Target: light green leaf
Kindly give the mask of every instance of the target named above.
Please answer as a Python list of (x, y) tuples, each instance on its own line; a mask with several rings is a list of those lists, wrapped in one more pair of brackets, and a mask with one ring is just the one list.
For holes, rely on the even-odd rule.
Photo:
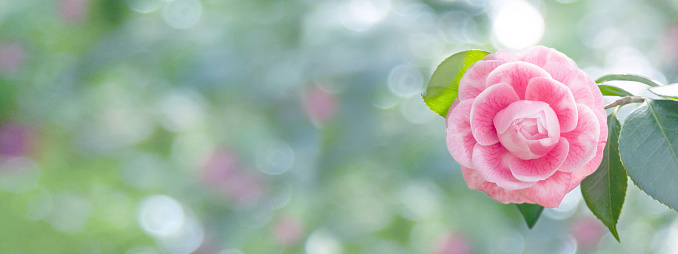
[(678, 84), (672, 84), (668, 85), (655, 87), (653, 87), (648, 90), (655, 94), (662, 97), (675, 100), (678, 100)]
[(660, 83), (649, 78), (643, 76), (631, 74), (609, 74), (611, 75), (606, 75), (596, 80), (595, 82), (599, 84), (602, 83), (609, 81), (633, 81), (642, 83), (653, 87), (660, 86)]
[(608, 130), (608, 136), (607, 143), (604, 149), (602, 162), (596, 171), (581, 182), (581, 190), (587, 205), (594, 215), (606, 225), (615, 238), (620, 241), (616, 227), (625, 198), (627, 187), (627, 174), (620, 157), (619, 150), (619, 137), (621, 129), (621, 125), (616, 116), (619, 105), (612, 114), (607, 118)]
[(545, 207), (535, 204), (524, 203), (520, 204), (516, 204), (516, 205), (520, 212), (523, 216), (527, 224), (528, 228), (533, 228), (540, 216), (544, 208)]
[(425, 102), (431, 110), (445, 118), (449, 109), (454, 100), (458, 95), (458, 91), (459, 83), (463, 75), (472, 64), (482, 59), (490, 53), (482, 50), (468, 50), (454, 54), (443, 61), (435, 70), (428, 84), (425, 92), (422, 96)]
[(629, 96), (634, 96), (631, 93), (621, 88), (615, 86), (602, 84), (598, 86), (602, 94), (608, 96), (622, 96), (620, 97)]
[(673, 209), (678, 211), (678, 101), (666, 100), (648, 100), (632, 111), (626, 119), (622, 128), (620, 138), (620, 150), (621, 158), (629, 176), (637, 186), (655, 199)]

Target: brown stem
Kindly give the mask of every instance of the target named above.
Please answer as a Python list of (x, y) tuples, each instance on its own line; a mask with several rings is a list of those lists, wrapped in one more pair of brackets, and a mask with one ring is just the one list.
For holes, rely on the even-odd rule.
[(622, 97), (615, 101), (611, 103), (604, 106), (604, 109), (612, 108), (612, 107), (624, 105), (632, 103), (639, 103), (644, 102), (647, 98), (640, 96), (625, 96), (627, 97)]

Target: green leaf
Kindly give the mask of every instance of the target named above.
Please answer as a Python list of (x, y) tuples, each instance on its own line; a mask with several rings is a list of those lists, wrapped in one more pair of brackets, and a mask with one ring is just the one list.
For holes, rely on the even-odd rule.
[(612, 74), (610, 75), (606, 75), (596, 80), (595, 82), (599, 84), (602, 83), (609, 81), (633, 81), (642, 83), (653, 87), (660, 86), (660, 83), (649, 78), (637, 75), (631, 74)]
[(445, 118), (449, 109), (454, 100), (458, 95), (458, 89), (459, 83), (463, 75), (469, 66), (483, 58), (490, 53), (482, 50), (468, 50), (454, 54), (443, 61), (436, 69), (431, 77), (425, 92), (422, 96), (425, 102), (431, 110)]
[(620, 157), (619, 150), (619, 137), (621, 129), (621, 125), (616, 116), (617, 111), (619, 107), (607, 118), (608, 128), (608, 136), (607, 143), (604, 149), (602, 162), (596, 171), (581, 182), (581, 191), (588, 207), (598, 219), (600, 219), (618, 241), (620, 241), (616, 227), (625, 198), (627, 187), (627, 174)]
[(632, 96), (634, 95), (625, 90), (615, 86), (602, 84), (598, 86), (602, 94), (608, 96), (622, 96), (620, 97), (628, 96)]
[(620, 150), (621, 158), (629, 176), (637, 186), (655, 199), (673, 209), (678, 211), (678, 101), (666, 100), (648, 100), (632, 111), (626, 119), (621, 131), (620, 140)]
[(662, 97), (675, 100), (678, 100), (678, 84), (672, 84), (668, 85), (655, 87), (653, 87), (648, 90), (655, 94)]
[(544, 208), (545, 207), (535, 204), (523, 203), (521, 204), (516, 204), (516, 205), (520, 212), (523, 216), (526, 222), (528, 227), (531, 229), (535, 225), (541, 214)]

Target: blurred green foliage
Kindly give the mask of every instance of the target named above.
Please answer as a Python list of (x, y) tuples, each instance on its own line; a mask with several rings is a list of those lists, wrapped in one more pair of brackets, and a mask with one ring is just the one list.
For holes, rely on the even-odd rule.
[[(622, 244), (618, 244), (586, 208), (577, 189), (560, 209), (546, 209), (535, 229), (528, 230), (514, 206), (500, 204), (466, 187), (458, 166), (447, 152), (443, 119), (430, 112), (419, 95), (436, 65), (454, 52), (475, 48), (493, 51), (503, 46), (491, 35), (495, 2), (480, 0), (450, 1), (366, 0), (339, 1), (135, 0), (27, 0), (0, 2), (0, 253), (547, 253), (661, 253), (674, 250), (678, 232), (675, 214), (632, 187), (618, 225)], [(665, 82), (676, 79), (678, 6), (671, 1), (528, 1), (543, 14), (546, 29), (540, 43), (567, 53), (595, 78), (603, 73), (634, 72)]]

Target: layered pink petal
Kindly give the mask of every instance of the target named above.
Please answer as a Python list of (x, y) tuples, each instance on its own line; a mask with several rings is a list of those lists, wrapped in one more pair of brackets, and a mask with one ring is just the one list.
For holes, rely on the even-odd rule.
[(526, 100), (538, 101), (542, 101), (549, 104), (548, 105), (552, 108), (556, 115), (560, 124), (561, 132), (567, 132), (573, 130), (577, 124), (577, 107), (573, 96), (569, 88), (554, 79), (544, 78), (533, 78), (529, 83), (526, 92)]
[(541, 181), (548, 178), (554, 174), (565, 160), (568, 154), (568, 143), (566, 139), (561, 138), (557, 145), (549, 152), (545, 155), (539, 158), (530, 160), (523, 160), (516, 157), (512, 158), (509, 162), (509, 167), (514, 177), (520, 181), (531, 182)]
[(597, 120), (600, 125), (600, 129), (599, 144), (600, 146), (600, 143), (606, 143), (608, 136), (608, 135), (607, 114), (604, 108), (594, 108), (592, 110), (596, 116)]
[(500, 187), (509, 190), (513, 190), (526, 188), (532, 186), (534, 182), (524, 182), (517, 179), (513, 176), (509, 168), (509, 162), (514, 156), (509, 153), (501, 144), (497, 144), (485, 146), (477, 143), (473, 151), (472, 159), (473, 165), (477, 172), (486, 180), (496, 184)]
[[(576, 102), (580, 104), (583, 104), (592, 108), (596, 107), (596, 99), (592, 91), (592, 86), (596, 86), (589, 76), (581, 70), (577, 70), (576, 74), (568, 82), (564, 83), (571, 90)], [(602, 103), (602, 94), (599, 101)]]
[(562, 137), (568, 140), (569, 144), (569, 152), (567, 158), (559, 170), (566, 172), (571, 172), (577, 170), (585, 165), (595, 156), (600, 137), (600, 124), (594, 112), (588, 107), (579, 103), (577, 106), (578, 114), (578, 123), (575, 129), (569, 132), (561, 133)]
[[(593, 97), (594, 99), (594, 104), (592, 108), (593, 109), (599, 109), (604, 112), (604, 102), (602, 94), (599, 88), (595, 82), (588, 75), (587, 78), (587, 82), (590, 89)], [(606, 120), (606, 116), (604, 119)]]
[(486, 81), (488, 74), (498, 67), (507, 62), (500, 60), (482, 60), (475, 63), (469, 67), (460, 81), (458, 98), (461, 100), (471, 99), (477, 97), (486, 87)]
[[(553, 111), (547, 103), (539, 101), (516, 101), (503, 110), (497, 113), (493, 121), (501, 144), (517, 157), (524, 160), (535, 159), (545, 155), (557, 144), (560, 134), (560, 129), (558, 119)], [(530, 122), (530, 124), (522, 124), (526, 122)]]
[(597, 147), (596, 151), (596, 155), (584, 166), (577, 170), (572, 173), (572, 180), (570, 190), (574, 189), (578, 185), (579, 185), (582, 180), (596, 171), (602, 161), (603, 156), (603, 152), (606, 142), (601, 142)]
[(471, 158), (472, 158), (473, 149), (477, 142), (473, 136), (470, 125), (470, 114), (473, 101), (474, 100), (470, 99), (461, 102), (449, 112), (446, 120), (447, 128), (447, 146), (450, 153), (457, 162), (463, 166), (471, 168), (473, 167)]
[(577, 69), (577, 66), (575, 62), (564, 54), (554, 49), (541, 46), (534, 46), (523, 51), (518, 54), (522, 56), (522, 61), (528, 62), (536, 65), (542, 68), (548, 64), (553, 63), (558, 63), (562, 65), (571, 69)]
[(466, 182), (469, 188), (483, 191), (489, 196), (494, 199), (500, 202), (505, 203), (521, 203), (530, 202), (530, 201), (518, 195), (517, 191), (511, 190), (507, 190), (500, 187), (493, 183), (489, 182), (484, 179), (473, 169), (462, 166), (462, 172)]
[[(595, 82), (582, 71), (578, 69), (570, 69), (559, 63), (550, 63), (543, 68), (556, 80), (568, 87), (570, 90), (576, 103), (583, 104), (593, 108), (596, 104), (596, 100), (592, 91), (592, 85), (595, 86)], [(602, 100), (602, 95), (600, 99)]]
[(470, 119), (471, 129), (477, 142), (484, 145), (490, 145), (499, 142), (493, 121), (494, 118), (497, 113), (519, 99), (512, 87), (506, 84), (497, 84), (486, 89), (473, 100)]
[(532, 187), (518, 191), (522, 197), (523, 197), (547, 208), (555, 208), (559, 206), (565, 196), (571, 189), (569, 189), (572, 178), (571, 173), (557, 171), (550, 177), (544, 180), (538, 182)]
[(550, 63), (543, 67), (549, 74), (550, 74), (553, 79), (559, 82), (564, 84), (572, 78), (577, 73), (577, 69), (572, 69), (562, 64), (558, 63)]
[[(448, 119), (453, 110), (460, 102), (460, 101), (458, 96), (452, 103), (450, 107), (447, 112), (445, 119)], [(448, 121), (445, 121), (446, 129), (448, 125)]]
[(505, 83), (511, 85), (520, 99), (524, 99), (527, 85), (530, 80), (537, 77), (546, 77), (551, 78), (550, 74), (543, 69), (533, 64), (525, 62), (511, 62), (502, 65), (493, 70), (487, 77), (487, 87), (501, 83)]
[(498, 133), (502, 133), (506, 132), (515, 120), (531, 116), (543, 111), (550, 106), (547, 103), (539, 101), (534, 101), (520, 100), (512, 103), (502, 110), (495, 115), (493, 122)]
[(519, 61), (521, 60), (521, 56), (520, 56), (515, 52), (511, 50), (499, 50), (499, 51), (493, 54), (487, 56), (482, 60), (501, 60), (507, 62), (514, 62)]
[(608, 127), (606, 121), (606, 112), (601, 108), (593, 111), (597, 118), (600, 125), (600, 134), (597, 145), (596, 154), (586, 165), (579, 169), (573, 172), (573, 184), (572, 188), (576, 187), (584, 178), (596, 171), (602, 161), (604, 146), (605, 148), (608, 136)]

